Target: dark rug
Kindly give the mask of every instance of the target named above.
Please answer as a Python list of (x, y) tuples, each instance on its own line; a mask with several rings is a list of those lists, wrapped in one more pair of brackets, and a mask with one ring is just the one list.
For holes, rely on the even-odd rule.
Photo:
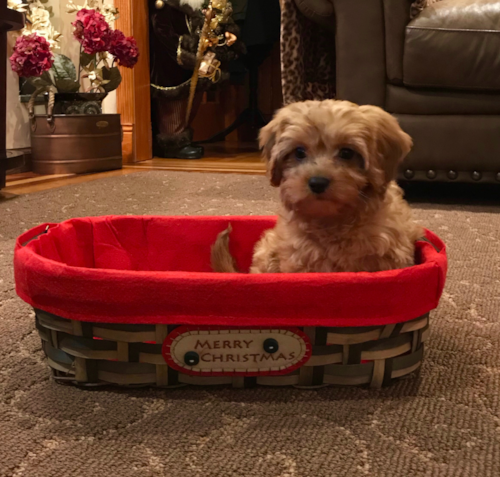
[(41, 222), (56, 222), (76, 216), (115, 214), (222, 214), (273, 214), (276, 209), (276, 191), (270, 188), (263, 177), (252, 176), (145, 172), (27, 195), (0, 204), (0, 476), (32, 477), (105, 477), (197, 477), (303, 477), (373, 476), (388, 477), (491, 477), (500, 475), (500, 205), (434, 205), (421, 201), (414, 205), (416, 219), (439, 234), (448, 243), (450, 267), (449, 278), (440, 307), (431, 316), (431, 337), (427, 345), (425, 363), (419, 376), (401, 381), (381, 391), (355, 388), (326, 388), (313, 391), (273, 388), (242, 390), (215, 388), (85, 390), (54, 384), (45, 365), (31, 309), (15, 296), (12, 269), (14, 240), (21, 232)]

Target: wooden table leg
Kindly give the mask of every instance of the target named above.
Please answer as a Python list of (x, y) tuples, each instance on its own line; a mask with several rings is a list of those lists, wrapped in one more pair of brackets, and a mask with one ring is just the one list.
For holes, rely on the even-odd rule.
[(0, 0), (0, 189), (5, 186), (7, 165), (6, 144), (6, 87), (7, 79), (6, 75), (7, 51), (7, 31), (19, 30), (23, 28), (25, 21), (24, 14), (11, 9), (7, 8), (7, 0)]

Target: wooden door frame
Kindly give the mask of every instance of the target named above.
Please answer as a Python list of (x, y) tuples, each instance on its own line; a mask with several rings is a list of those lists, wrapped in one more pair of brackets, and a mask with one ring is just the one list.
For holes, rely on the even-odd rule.
[[(136, 39), (140, 54), (138, 62), (134, 69), (120, 68), (122, 76), (122, 82), (117, 91), (117, 112), (121, 114), (121, 119), (123, 130), (123, 138), (122, 143), (124, 164), (132, 163), (152, 159), (152, 135), (151, 112), (149, 52), (149, 13), (147, 0), (115, 0), (115, 5), (121, 14), (116, 23), (116, 27), (124, 32), (126, 36), (132, 35)], [(229, 96), (225, 100), (226, 107), (224, 109), (226, 124), (222, 124), (221, 128), (229, 125), (246, 104), (246, 97), (238, 102), (228, 86), (225, 94)], [(271, 105), (276, 109), (282, 105), (281, 90), (281, 82), (279, 79), (274, 89), (279, 90), (276, 96), (279, 103)], [(235, 133), (228, 140), (239, 140), (239, 134)], [(267, 76), (272, 75), (271, 69), (267, 68)], [(279, 50), (276, 55), (279, 60)]]
[(149, 16), (147, 0), (115, 0), (115, 5), (121, 14), (116, 23), (116, 28), (122, 30), (126, 36), (132, 36), (136, 39), (140, 54), (138, 62), (133, 69), (120, 67), (122, 82), (117, 91), (117, 112), (121, 114), (121, 120), (123, 131), (122, 148), (123, 164), (138, 162), (152, 158), (151, 106), (150, 99), (149, 37)]

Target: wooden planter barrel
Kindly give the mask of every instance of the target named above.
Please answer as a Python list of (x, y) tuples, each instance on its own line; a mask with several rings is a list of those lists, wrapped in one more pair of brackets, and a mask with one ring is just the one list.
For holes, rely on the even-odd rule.
[(54, 115), (50, 117), (43, 115), (37, 115), (32, 118), (31, 140), (33, 171), (40, 174), (87, 173), (118, 169), (122, 167), (121, 131), (120, 114), (115, 114), (83, 115)]

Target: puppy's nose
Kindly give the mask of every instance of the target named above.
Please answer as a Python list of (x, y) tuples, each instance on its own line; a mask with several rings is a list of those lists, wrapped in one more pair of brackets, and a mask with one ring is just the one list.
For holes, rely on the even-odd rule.
[(311, 191), (316, 194), (320, 194), (326, 191), (331, 181), (328, 178), (319, 176), (318, 177), (314, 177), (310, 178), (308, 184)]

